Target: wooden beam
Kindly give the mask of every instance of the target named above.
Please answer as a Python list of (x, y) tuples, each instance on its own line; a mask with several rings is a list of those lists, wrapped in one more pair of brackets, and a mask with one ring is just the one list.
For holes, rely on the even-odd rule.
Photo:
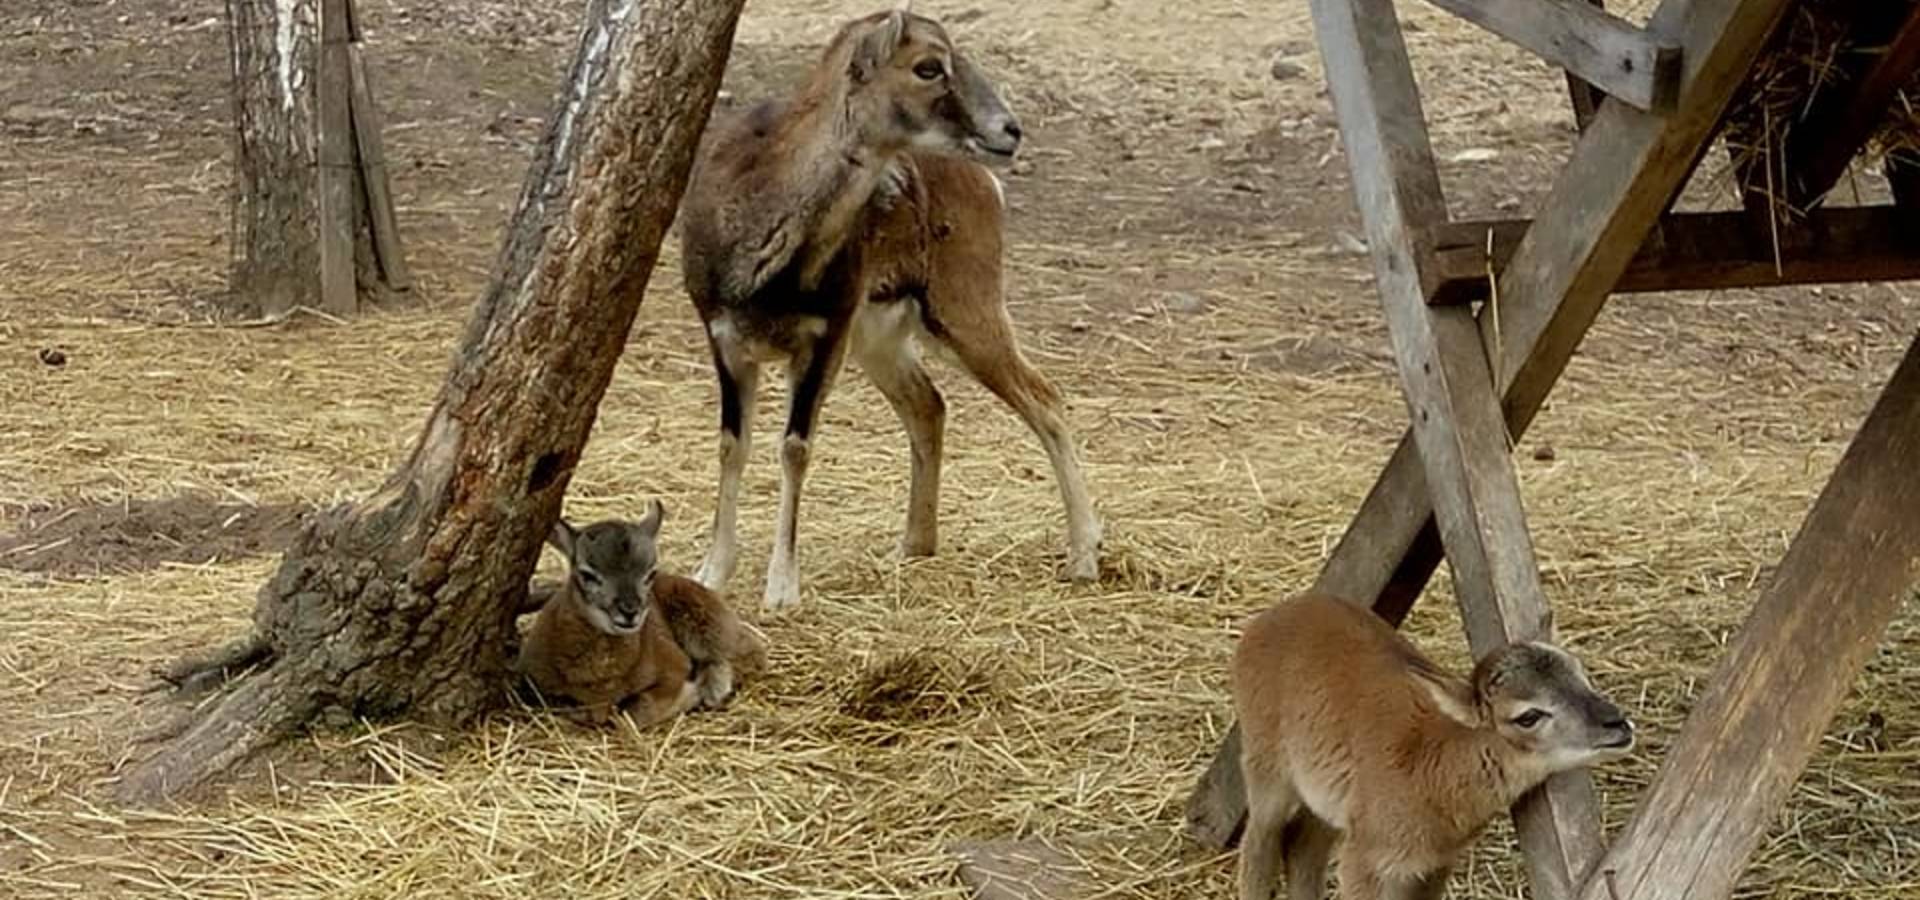
[(410, 290), (412, 280), (401, 243), (381, 136), (382, 121), (371, 90), (365, 61), (359, 44), (348, 44), (351, 90), (350, 107), (360, 179), (365, 188), (364, 201), (375, 257), (387, 286), (397, 291)]
[[(1373, 257), (1377, 286), (1414, 426), (1414, 433), (1474, 653), (1480, 657), (1511, 641), (1537, 638), (1546, 634), (1547, 610), (1510, 456), (1503, 416), (1476, 323), (1469, 309), (1428, 307), (1428, 286), (1432, 283), (1430, 245), (1447, 214), (1416, 85), (1391, 0), (1316, 0), (1311, 4), (1332, 97)], [(1536, 898), (1569, 897), (1580, 873), (1568, 864), (1599, 851), (1599, 809), (1584, 774), (1554, 781), (1516, 807), (1516, 821)]]
[[(1774, 246), (1763, 236), (1754, 234), (1745, 211), (1669, 215), (1661, 220), (1664, 241), (1635, 255), (1614, 288), (1615, 294), (1920, 279), (1920, 210), (1881, 206), (1819, 209), (1795, 227), (1802, 237), (1776, 259)], [(1448, 305), (1488, 298), (1488, 265), (1497, 273), (1506, 268), (1531, 223), (1525, 220), (1454, 222), (1438, 238), (1435, 255), (1442, 274), (1433, 302)]]
[(1645, 111), (1664, 112), (1672, 108), (1678, 93), (1681, 47), (1655, 36), (1663, 33), (1638, 27), (1582, 0), (1430, 0), (1434, 5), (1460, 16), (1533, 53), (1628, 104)]
[[(1537, 270), (1523, 282), (1508, 265), (1502, 276), (1502, 380), (1508, 429), (1517, 439), (1524, 431), (1639, 246), (1707, 148), (1720, 115), (1789, 1), (1785, 0), (1666, 0), (1654, 18), (1682, 38), (1685, 56), (1680, 103), (1671, 115), (1655, 119), (1622, 104), (1603, 105), (1545, 204), (1545, 213), (1527, 235), (1569, 232), (1568, 239), (1550, 245), (1537, 241), (1529, 256), (1562, 256), (1553, 278), (1544, 280)], [(1326, 573), (1371, 570), (1384, 588), (1390, 571), (1401, 584), (1419, 580), (1419, 556), (1438, 564), (1422, 536), (1434, 529), (1424, 478), (1408, 432), (1325, 567)], [(1388, 559), (1394, 546), (1409, 548), (1401, 560)], [(1491, 346), (1491, 319), (1482, 316), (1482, 330)]]
[(1857, 86), (1815, 104), (1786, 138), (1785, 157), (1788, 163), (1787, 203), (1795, 210), (1806, 210), (1818, 203), (1840, 181), (1855, 158), (1887, 116), (1900, 91), (1912, 82), (1914, 73), (1920, 70), (1920, 3), (1913, 0), (1881, 0), (1860, 16), (1856, 38), (1880, 50), (1866, 64), (1855, 65)]
[[(1573, 72), (1569, 69), (1565, 74), (1569, 96), (1577, 128), (1581, 133), (1586, 130), (1605, 95), (1602, 91)], [(1604, 0), (1585, 0), (1589, 5), (1604, 12)]]
[(321, 41), (317, 54), (315, 83), (318, 206), (320, 306), (334, 315), (351, 315), (357, 310), (358, 302), (353, 245), (359, 221), (358, 196), (355, 183), (356, 152), (350, 104), (351, 81), (347, 0), (321, 0), (319, 10)]
[(1587, 900), (1717, 900), (1730, 896), (1739, 874), (1821, 739), (1839, 705), (1903, 602), (1920, 582), (1920, 481), (1912, 475), (1913, 460), (1920, 459), (1920, 344), (1916, 339), (1821, 493), (1777, 571), (1699, 699), (1634, 817), (1581, 894)]

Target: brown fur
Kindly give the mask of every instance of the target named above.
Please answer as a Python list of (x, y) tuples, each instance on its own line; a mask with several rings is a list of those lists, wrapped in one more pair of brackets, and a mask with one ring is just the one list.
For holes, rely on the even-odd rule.
[(917, 358), (920, 341), (946, 352), (1018, 413), (1039, 436), (1055, 468), (1070, 519), (1068, 573), (1079, 580), (1096, 577), (1099, 533), (1057, 391), (1020, 354), (1002, 292), (1003, 207), (994, 175), (961, 154), (984, 149), (1011, 156), (1021, 132), (991, 85), (931, 19), (895, 11), (858, 19), (841, 29), (796, 94), (715, 126), (701, 154), (683, 207), (681, 232), (687, 290), (708, 330), (721, 389), (721, 473), (712, 544), (697, 580), (717, 590), (730, 578), (737, 556), (737, 495), (750, 444), (752, 412), (761, 362), (785, 357), (793, 393), (782, 449), (783, 482), (764, 599), (772, 607), (798, 601), (797, 528), (799, 498), (818, 412), (846, 356), (851, 354), (887, 399), (910, 434), (913, 472), (903, 553), (920, 556), (934, 552), (945, 403)]
[(604, 725), (619, 711), (628, 711), (639, 728), (661, 723), (691, 708), (700, 699), (691, 679), (691, 662), (674, 640), (662, 615), (649, 616), (637, 632), (621, 635), (606, 634), (585, 616), (583, 602), (569, 580), (540, 610), (522, 644), (517, 667), (548, 703), (572, 703), (566, 714), (583, 724)]
[(1429, 662), (1413, 645), (1365, 608), (1322, 595), (1307, 594), (1276, 605), (1248, 621), (1234, 660), (1234, 696), (1243, 734), (1242, 764), (1248, 791), (1249, 819), (1242, 845), (1241, 900), (1271, 898), (1282, 863), (1292, 900), (1320, 900), (1336, 836), (1345, 833), (1339, 864), (1345, 898), (1438, 898), (1453, 863), (1490, 820), (1552, 774), (1619, 757), (1631, 747), (1631, 728), (1617, 708), (1593, 691), (1577, 661), (1559, 649), (1538, 642), (1508, 645), (1485, 658), (1467, 683)]
[(766, 648), (764, 641), (744, 624), (722, 597), (689, 578), (662, 573), (653, 578), (652, 602), (678, 645), (694, 666), (693, 678), (703, 708), (723, 708), (732, 698), (738, 679), (754, 677), (765, 670)]

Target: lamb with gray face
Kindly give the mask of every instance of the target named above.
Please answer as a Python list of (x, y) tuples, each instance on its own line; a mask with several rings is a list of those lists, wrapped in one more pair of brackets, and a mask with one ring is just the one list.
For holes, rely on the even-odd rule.
[(719, 596), (689, 579), (658, 571), (657, 537), (666, 512), (656, 500), (640, 521), (606, 520), (578, 530), (563, 520), (555, 524), (548, 543), (568, 558), (567, 579), (542, 602), (535, 591), (539, 612), (522, 645), (518, 668), (545, 701), (564, 707), (578, 721), (599, 725), (624, 709), (644, 728), (695, 708), (724, 708), (734, 695), (739, 677), (756, 673), (764, 666), (765, 645)]

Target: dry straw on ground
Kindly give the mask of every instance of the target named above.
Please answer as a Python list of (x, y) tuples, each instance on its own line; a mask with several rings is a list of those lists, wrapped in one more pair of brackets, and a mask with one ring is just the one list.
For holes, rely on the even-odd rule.
[[(851, 373), (829, 406), (805, 506), (806, 605), (775, 617), (744, 608), (773, 645), (770, 670), (724, 713), (695, 715), (659, 731), (582, 731), (528, 710), (506, 710), (470, 734), (437, 735), (402, 723), (353, 723), (299, 740), (241, 776), (230, 796), (162, 814), (103, 805), (149, 667), (243, 628), (271, 557), (184, 558), (94, 574), (0, 571), (0, 894), (11, 897), (960, 897), (951, 843), (1038, 836), (1080, 855), (1111, 896), (1193, 900), (1231, 896), (1231, 857), (1202, 854), (1178, 836), (1181, 802), (1226, 724), (1225, 666), (1239, 618), (1308, 582), (1403, 427), (1363, 258), (1340, 248), (1353, 219), (1316, 80), (1270, 81), (1272, 54), (1313, 61), (1304, 10), (1222, 0), (1115, 3), (992, 5), (963, 32), (1005, 71), (1035, 135), (1031, 172), (1008, 179), (1015, 226), (1009, 270), (1031, 354), (1069, 393), (1109, 532), (1103, 582), (1082, 589), (1054, 582), (1064, 524), (1044, 456), (1017, 420), (952, 370), (936, 371), (952, 402), (941, 556), (904, 564), (893, 555), (906, 492), (907, 444), (877, 393)], [(180, 98), (219, 90), (218, 30), (140, 49), (107, 18), (60, 29), (62, 15), (175, 15), (171, 4), (96, 6), (24, 0), (52, 17), (36, 38), (110, 55), (22, 71), (134, 124), (151, 123), (175, 155), (137, 156), (116, 137), (62, 129), (0, 148), (0, 535), (30, 506), (70, 507), (185, 495), (260, 506), (326, 504), (365, 495), (393, 466), (422, 420), (524, 164), (524, 148), (485, 137), (497, 117), (538, 113), (563, 46), (451, 21), (414, 26), (399, 5), (361, 0), (388, 52), (414, 54), (386, 80), (395, 160), (425, 163), (395, 182), (430, 306), (268, 328), (205, 328), (180, 310), (220, 286), (221, 129), (172, 126)], [(1920, 314), (1910, 290), (1637, 297), (1608, 313), (1516, 457), (1562, 634), (1645, 725), (1646, 751), (1600, 776), (1611, 821), (1623, 817)], [(1767, 840), (1747, 881), (1750, 896), (1896, 898), (1919, 894), (1920, 615), (1903, 615)], [(655, 495), (668, 501), (664, 563), (684, 573), (697, 563), (713, 498), (713, 386), (668, 255), (609, 394), (568, 502), (575, 517), (630, 513)], [(1535, 196), (1569, 138), (1558, 80), (1441, 13), (1407, 8), (1443, 159), (1463, 147), (1496, 147), (1497, 163), (1448, 166), (1449, 188), (1464, 205)], [(863, 7), (757, 3), (739, 57), (743, 94), (822, 37), (821, 20)], [(757, 594), (778, 468), (763, 451), (748, 472), (740, 595)], [(1457, 875), (1456, 897), (1515, 897), (1523, 890), (1504, 828)], [(1410, 627), (1444, 661), (1464, 662), (1444, 577)], [(480, 0), (473, 19), (519, 23), (524, 4)], [(124, 70), (155, 83), (119, 94)]]

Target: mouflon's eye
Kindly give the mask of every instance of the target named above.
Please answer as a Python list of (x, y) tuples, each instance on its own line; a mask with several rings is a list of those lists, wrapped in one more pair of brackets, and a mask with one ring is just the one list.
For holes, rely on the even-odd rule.
[(1531, 729), (1550, 716), (1545, 711), (1537, 709), (1529, 709), (1513, 719), (1513, 723), (1523, 729)]
[(576, 570), (576, 577), (580, 580), (583, 585), (591, 587), (600, 585), (602, 581), (598, 574), (590, 570), (584, 569)]
[(937, 60), (929, 59), (921, 62), (914, 67), (915, 74), (923, 80), (930, 81), (938, 80), (946, 75), (945, 67)]

